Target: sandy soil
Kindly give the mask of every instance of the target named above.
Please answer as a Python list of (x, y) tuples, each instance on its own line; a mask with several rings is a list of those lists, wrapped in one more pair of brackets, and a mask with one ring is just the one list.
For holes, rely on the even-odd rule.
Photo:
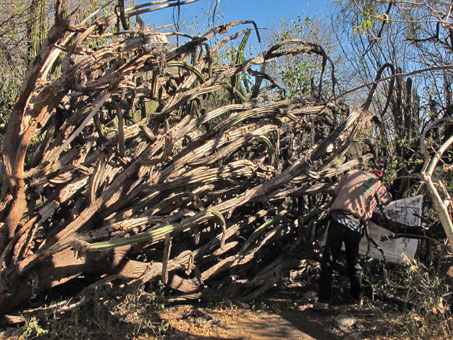
[(362, 307), (344, 304), (333, 305), (329, 311), (314, 311), (311, 299), (306, 297), (316, 295), (311, 290), (301, 295), (297, 294), (287, 294), (283, 297), (279, 296), (279, 292), (274, 292), (255, 306), (242, 303), (211, 306), (181, 305), (167, 308), (161, 317), (169, 322), (171, 331), (164, 339), (175, 340), (197, 339), (216, 340), (224, 339), (235, 340), (277, 340), (284, 339), (305, 340), (316, 339), (321, 340), (352, 339), (393, 339), (387, 334), (395, 327), (391, 327), (393, 317), (382, 313), (382, 309), (369, 301)]

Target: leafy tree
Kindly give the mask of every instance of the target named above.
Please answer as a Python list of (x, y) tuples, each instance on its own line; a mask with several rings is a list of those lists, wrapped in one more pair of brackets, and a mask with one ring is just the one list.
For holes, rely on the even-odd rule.
[[(275, 44), (284, 41), (299, 40), (308, 41), (323, 47), (318, 52), (319, 57), (315, 59), (307, 55), (290, 55), (280, 60), (274, 61), (268, 66), (269, 72), (278, 82), (282, 83), (287, 98), (299, 98), (302, 96), (310, 95), (321, 98), (323, 97), (330, 98), (333, 94), (333, 89), (335, 85), (334, 72), (334, 63), (329, 57), (333, 48), (330, 40), (320, 20), (314, 20), (307, 16), (298, 15), (295, 19), (287, 21), (283, 19), (280, 20), (280, 25), (273, 29), (267, 38), (270, 44)], [(324, 92), (320, 93), (321, 87)]]

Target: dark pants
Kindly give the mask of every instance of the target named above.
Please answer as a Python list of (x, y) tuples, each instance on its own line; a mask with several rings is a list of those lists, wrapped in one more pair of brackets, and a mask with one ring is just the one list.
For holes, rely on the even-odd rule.
[(362, 269), (359, 263), (359, 243), (363, 233), (354, 231), (330, 218), (330, 225), (328, 231), (327, 239), (321, 263), (321, 273), (319, 281), (319, 302), (328, 302), (331, 296), (332, 274), (333, 269), (338, 267), (338, 261), (343, 241), (345, 244), (347, 265), (351, 286), (351, 294), (354, 300), (361, 300), (363, 296), (363, 292), (361, 283), (362, 279)]

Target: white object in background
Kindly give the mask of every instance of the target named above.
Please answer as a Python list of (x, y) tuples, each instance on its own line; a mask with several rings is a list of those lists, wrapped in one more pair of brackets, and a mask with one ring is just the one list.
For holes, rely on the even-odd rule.
[[(374, 240), (382, 250), (387, 261), (394, 263), (404, 263), (403, 258), (403, 253), (411, 260), (413, 260), (418, 246), (418, 240), (403, 237), (394, 239), (385, 239), (385, 237), (394, 235), (391, 231), (370, 221), (368, 227), (368, 231), (370, 238)], [(410, 226), (421, 226), (421, 219), (423, 198), (423, 195), (419, 195), (399, 200), (393, 201), (385, 207), (386, 215), (393, 221), (401, 223)], [(376, 247), (373, 243), (368, 244), (367, 238), (363, 237), (360, 243), (359, 252), (362, 255), (367, 255), (372, 258), (383, 259), (382, 253)]]

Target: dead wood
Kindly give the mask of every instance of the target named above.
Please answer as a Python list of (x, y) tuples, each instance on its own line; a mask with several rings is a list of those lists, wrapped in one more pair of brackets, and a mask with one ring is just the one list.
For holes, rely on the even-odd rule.
[[(274, 80), (252, 68), (286, 55), (306, 53), (321, 55), (323, 72), (329, 59), (321, 46), (297, 40), (286, 41), (244, 62), (213, 64), (213, 56), (229, 42), (246, 34), (249, 30), (227, 35), (232, 27), (255, 24), (249, 21), (231, 23), (214, 28), (200, 38), (189, 38), (180, 47), (168, 43), (171, 34), (148, 30), (138, 33), (123, 32), (114, 39), (108, 27), (116, 22), (109, 17), (88, 20), (80, 25), (69, 25), (70, 18), (58, 18), (24, 81), (24, 85), (7, 127), (3, 151), (5, 195), (2, 199), (0, 234), (0, 313), (7, 313), (37, 294), (81, 276), (89, 275), (102, 280), (103, 275), (113, 275), (131, 285), (161, 279), (174, 292), (201, 297), (229, 284), (247, 289), (230, 289), (238, 298), (253, 298), (270, 288), (309, 251), (316, 237), (316, 221), (328, 206), (327, 192), (332, 178), (366, 160), (368, 156), (339, 166), (334, 166), (346, 152), (359, 127), (367, 106), (348, 114), (344, 106), (312, 98), (282, 99)], [(174, 5), (170, 0), (155, 6), (151, 3), (126, 10), (125, 15), (130, 16)], [(241, 73), (255, 79), (259, 90), (247, 91), (238, 86)], [(227, 34), (223, 40), (213, 45), (209, 39), (217, 34)]]

